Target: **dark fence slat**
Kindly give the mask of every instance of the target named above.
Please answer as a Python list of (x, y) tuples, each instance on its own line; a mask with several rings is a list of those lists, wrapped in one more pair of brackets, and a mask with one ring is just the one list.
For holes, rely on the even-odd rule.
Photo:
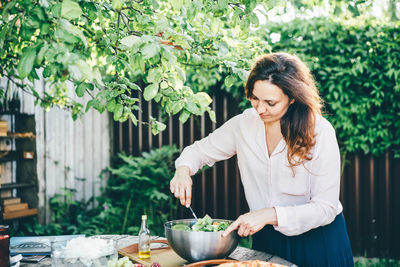
[(390, 198), (391, 200), (390, 179), (390, 158), (389, 153), (390, 152), (386, 151), (385, 156), (385, 185), (383, 194), (385, 197), (385, 204), (384, 208), (385, 212), (384, 219), (385, 217), (384, 233), (384, 237), (385, 238), (381, 239), (384, 243), (381, 242), (381, 248), (383, 244), (387, 244), (387, 246), (384, 252), (385, 255), (389, 255), (389, 251), (391, 251), (392, 247), (392, 241), (390, 228), (391, 226), (390, 222), (391, 220), (391, 216), (390, 209), (391, 205)]

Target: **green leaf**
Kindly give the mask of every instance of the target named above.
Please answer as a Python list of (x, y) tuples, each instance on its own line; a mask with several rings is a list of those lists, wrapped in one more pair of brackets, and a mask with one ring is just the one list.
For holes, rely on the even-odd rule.
[(202, 63), (202, 59), (200, 55), (196, 54), (192, 54), (191, 57), (190, 61), (192, 62), (190, 63), (196, 64), (200, 64)]
[(120, 10), (123, 6), (126, 1), (127, 0), (112, 0), (112, 7), (117, 10)]
[(166, 129), (166, 125), (164, 123), (157, 121), (153, 121), (151, 125), (152, 127), (152, 131), (153, 135), (155, 135)]
[(62, 3), (58, 3), (51, 6), (51, 12), (53, 16), (57, 18), (60, 17), (61, 17), (61, 15)]
[(166, 124), (165, 124), (161, 122), (157, 122), (159, 121), (155, 122), (157, 123), (159, 131), (164, 131), (166, 128)]
[(104, 111), (105, 111), (106, 107), (105, 103), (99, 101), (99, 103), (97, 107), (97, 109), (101, 115)]
[(180, 11), (184, 3), (184, 0), (171, 0), (170, 3), (171, 1), (172, 8), (179, 11), (179, 9)]
[(130, 89), (141, 91), (141, 88), (136, 84), (130, 81), (125, 77), (121, 77), (120, 80), (123, 84), (127, 85)]
[(160, 83), (160, 88), (163, 89), (169, 88), (168, 87), (168, 82), (164, 80)]
[(9, 11), (19, 2), (14, 0), (15, 1), (11, 1), (4, 5), (3, 3), (4, 8), (2, 14), (3, 20), (7, 23), (9, 19)]
[(139, 91), (143, 91), (142, 90), (138, 85), (134, 83), (130, 83), (129, 86), (131, 89)]
[(8, 32), (8, 28), (10, 28), (6, 25), (4, 25), (3, 24), (2, 29), (0, 32), (0, 50), (2, 50), (4, 46), (4, 42), (6, 38), (5, 37)]
[(50, 65), (48, 65), (44, 68), (43, 73), (43, 77), (46, 78), (50, 77), (50, 76), (52, 73), (52, 69)]
[(84, 36), (82, 31), (78, 28), (70, 23), (66, 20), (62, 19), (60, 19), (60, 23), (61, 29), (62, 29), (75, 36), (82, 40), (82, 41), (86, 47), (87, 45), (87, 41), (85, 36)]
[(183, 105), (182, 101), (177, 101), (179, 102), (175, 102), (172, 106), (172, 114), (174, 115), (181, 111), (183, 107)]
[(79, 42), (79, 37), (75, 36), (67, 31), (63, 29), (59, 28), (55, 30), (54, 36), (55, 38), (62, 42), (73, 43), (71, 44)]
[(38, 80), (40, 79), (36, 71), (36, 69), (33, 69), (30, 73), (30, 77), (27, 78), (32, 82), (34, 81), (32, 80)]
[(153, 98), (156, 103), (159, 103), (160, 102), (162, 98), (162, 94), (161, 93), (157, 93), (155, 97)]
[(35, 61), (36, 55), (36, 48), (34, 47), (27, 47), (29, 48), (25, 48), (22, 56), (17, 68), (19, 76), (22, 79), (28, 76), (32, 69)]
[(61, 16), (66, 19), (69, 20), (71, 20), (79, 17), (82, 13), (82, 11), (79, 5), (79, 4), (74, 1), (70, 0), (65, 0), (62, 2), (61, 11)]
[(225, 86), (229, 88), (229, 87), (233, 87), (232, 86), (235, 82), (236, 81), (235, 77), (231, 76), (233, 75), (229, 75), (225, 78), (224, 82)]
[(116, 104), (115, 108), (114, 109), (114, 120), (117, 121), (119, 120), (122, 115), (123, 111), (123, 105), (121, 104)]
[(250, 23), (253, 24), (253, 27), (258, 27), (259, 25), (259, 20), (257, 16), (256, 15), (252, 15), (248, 18), (250, 19)]
[(199, 92), (195, 94), (194, 97), (198, 103), (202, 106), (208, 106), (211, 102), (212, 104), (212, 100), (211, 98), (207, 93), (203, 92)]
[(131, 112), (129, 113), (129, 117), (134, 125), (137, 126), (138, 122), (138, 121), (135, 115)]
[(176, 56), (171, 52), (172, 48), (171, 47), (167, 47), (163, 46), (162, 47), (161, 53), (163, 57), (164, 58), (167, 60), (163, 60), (163, 65), (167, 65), (168, 68), (168, 64), (174, 64), (175, 66), (176, 60)]
[(160, 46), (158, 44), (152, 43), (148, 43), (150, 44), (146, 44), (142, 51), (141, 51), (143, 55), (143, 59), (147, 59), (151, 58), (160, 53)]
[(97, 106), (99, 102), (97, 99), (92, 99), (87, 102), (85, 113), (86, 112), (92, 107), (97, 108)]
[(46, 20), (45, 11), (42, 7), (37, 6), (35, 7), (34, 7), (32, 11), (32, 15), (35, 15), (40, 21), (44, 21)]
[(142, 39), (140, 37), (132, 35), (124, 37), (120, 41), (120, 43), (128, 48), (132, 48), (132, 46), (136, 46), (142, 44)]
[(216, 123), (216, 115), (214, 111), (212, 110), (208, 110), (208, 113), (211, 121), (215, 123)]
[(148, 85), (144, 90), (143, 96), (146, 101), (149, 101), (154, 98), (157, 94), (159, 89), (158, 84), (153, 84), (155, 83)]
[(68, 66), (68, 69), (73, 79), (79, 81), (84, 81), (86, 78), (88, 81), (92, 81), (95, 78), (92, 70), (88, 64), (84, 61), (83, 60), (79, 60), (75, 62), (75, 63)]
[(191, 114), (191, 113), (186, 110), (183, 110), (180, 115), (179, 117), (179, 121), (183, 124), (187, 121)]
[(41, 65), (45, 54), (49, 48), (49, 46), (46, 42), (41, 48), (38, 53), (36, 59), (36, 63), (37, 65)]
[(146, 79), (148, 83), (159, 83), (162, 77), (162, 69), (158, 67), (154, 68), (153, 68), (148, 71)]
[(197, 104), (193, 102), (186, 102), (184, 108), (185, 106), (185, 109), (193, 114), (198, 115), (202, 114), (201, 113), (201, 110)]
[(77, 96), (79, 97), (83, 97), (86, 91), (87, 86), (85, 86), (87, 85), (83, 82), (78, 85), (80, 86), (77, 86), (76, 91)]
[(176, 66), (175, 67), (175, 68), (177, 72), (179, 78), (184, 82), (186, 81), (186, 76), (184, 70), (183, 71), (180, 67)]
[(211, 29), (214, 34), (217, 34), (219, 31), (221, 27), (220, 22), (220, 20), (216, 18), (215, 18), (212, 20)]
[(107, 103), (107, 110), (110, 112), (114, 112), (116, 106), (116, 102), (115, 99), (113, 99)]

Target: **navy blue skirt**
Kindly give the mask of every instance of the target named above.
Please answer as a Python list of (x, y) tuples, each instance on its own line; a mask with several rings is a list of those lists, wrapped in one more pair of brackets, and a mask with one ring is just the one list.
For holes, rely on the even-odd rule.
[(253, 235), (253, 249), (266, 252), (283, 258), (295, 264), (300, 267), (315, 267), (319, 266), (330, 267), (341, 267), (354, 266), (352, 252), (350, 243), (343, 214), (341, 212), (331, 224), (313, 229), (300, 235), (294, 236), (287, 236), (277, 231), (270, 225), (268, 225), (258, 232)]

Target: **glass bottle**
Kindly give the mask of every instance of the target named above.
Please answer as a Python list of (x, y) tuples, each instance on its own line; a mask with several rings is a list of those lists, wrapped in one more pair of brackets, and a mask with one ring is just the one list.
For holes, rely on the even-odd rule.
[(147, 215), (142, 215), (142, 219), (141, 228), (139, 232), (139, 236), (138, 253), (139, 258), (145, 259), (150, 257), (150, 232), (148, 228), (147, 227)]
[(0, 266), (9, 267), (10, 265), (10, 254), (9, 247), (10, 243), (9, 230), (9, 226), (7, 225), (0, 225)]

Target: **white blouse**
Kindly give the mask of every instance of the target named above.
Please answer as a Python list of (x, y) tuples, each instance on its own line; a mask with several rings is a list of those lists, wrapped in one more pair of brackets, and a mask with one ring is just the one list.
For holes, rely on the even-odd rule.
[(227, 159), (236, 155), (246, 198), (251, 211), (272, 207), (276, 209), (278, 224), (274, 229), (288, 236), (301, 234), (311, 229), (331, 223), (337, 215), (341, 213), (343, 208), (339, 200), (340, 180), (340, 155), (334, 129), (330, 123), (322, 116), (318, 116), (315, 127), (316, 143), (311, 152), (313, 158), (302, 166), (295, 167), (295, 177), (288, 163), (286, 142), (282, 138), (273, 152), (268, 156), (265, 133), (265, 126), (255, 109), (251, 108), (232, 118), (206, 137), (185, 148), (175, 163), (175, 167), (184, 166), (190, 167), (190, 174), (193, 175), (206, 164), (212, 166), (215, 162)]

